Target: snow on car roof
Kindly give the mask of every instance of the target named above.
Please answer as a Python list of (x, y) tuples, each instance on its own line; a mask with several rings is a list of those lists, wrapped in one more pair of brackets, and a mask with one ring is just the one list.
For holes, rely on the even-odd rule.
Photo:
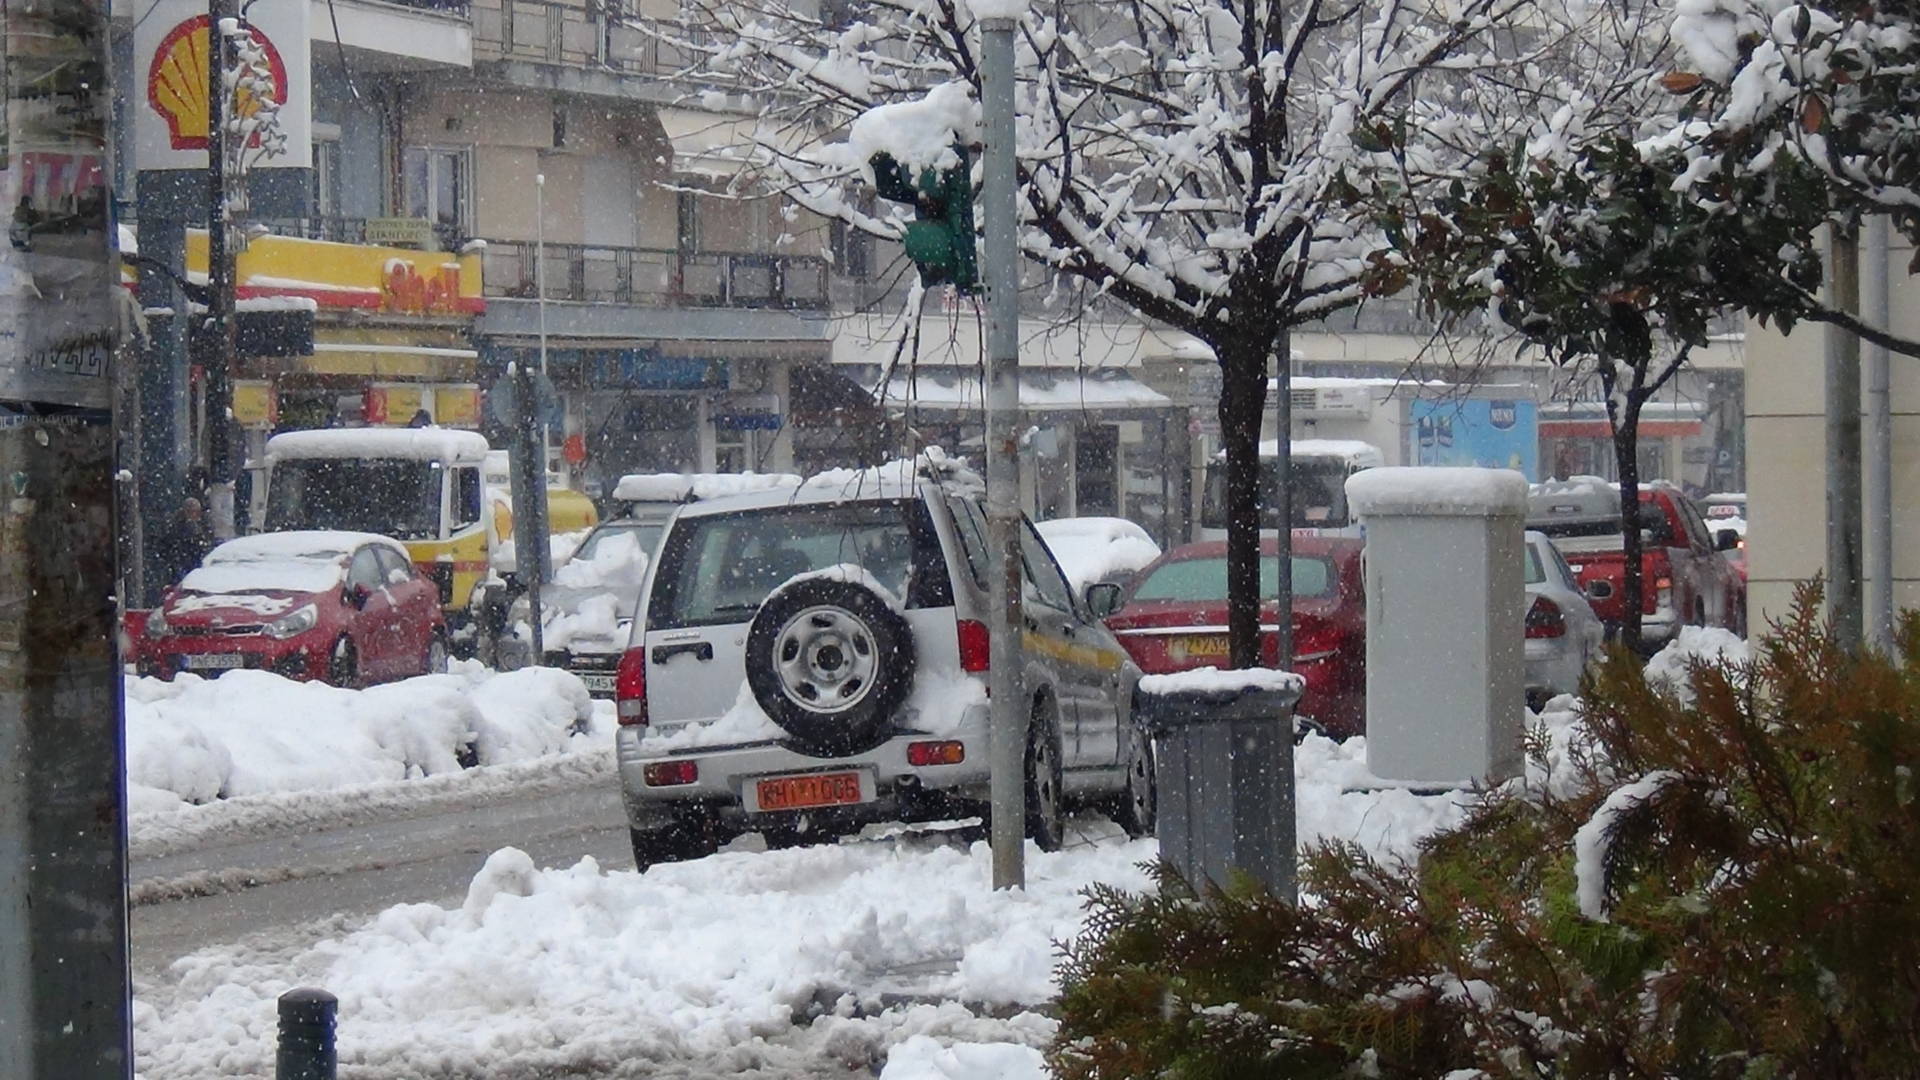
[(405, 547), (390, 538), (371, 533), (314, 530), (259, 534), (230, 540), (214, 548), (199, 567), (186, 574), (180, 586), (189, 592), (230, 594), (274, 591), (317, 593), (340, 587), (348, 557), (357, 548), (368, 543), (387, 546), (406, 557)]
[[(1384, 454), (1376, 445), (1359, 440), (1319, 439), (1296, 439), (1291, 441), (1291, 454), (1296, 457), (1324, 457), (1341, 459), (1352, 465), (1364, 467), (1378, 467), (1384, 464)], [(1278, 457), (1279, 440), (1262, 440), (1258, 447), (1258, 456), (1265, 458)], [(1225, 453), (1224, 449), (1215, 453), (1216, 460), (1225, 460)]]
[(709, 499), (772, 489), (798, 487), (803, 479), (796, 474), (747, 472), (743, 473), (671, 473), (631, 474), (621, 477), (611, 496), (618, 501), (652, 502), (679, 502), (691, 499)]
[(477, 432), (455, 429), (429, 427), (425, 428), (375, 428), (329, 429), (289, 432), (274, 436), (267, 443), (267, 456), (274, 460), (358, 458), (365, 459), (391, 458), (448, 463), (483, 463), (489, 450), (486, 439)]

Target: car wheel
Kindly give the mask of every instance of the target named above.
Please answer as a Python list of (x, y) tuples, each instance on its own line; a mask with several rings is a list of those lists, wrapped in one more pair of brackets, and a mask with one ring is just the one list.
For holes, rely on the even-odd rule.
[(917, 651), (907, 621), (873, 590), (857, 582), (810, 577), (781, 590), (764, 602), (749, 628), (744, 657), (747, 681), (760, 707), (798, 743), (811, 751), (836, 756), (862, 752), (885, 740), (894, 715), (905, 700), (913, 679)]
[(348, 688), (357, 688), (359, 684), (359, 671), (356, 651), (350, 639), (344, 633), (335, 643), (329, 657), (327, 682), (331, 685)]
[(1058, 737), (1050, 716), (1037, 704), (1030, 723), (1025, 760), (1025, 834), (1043, 851), (1059, 851), (1064, 844), (1064, 825), (1062, 809), (1062, 768)]
[(664, 829), (654, 830), (629, 829), (636, 870), (642, 872), (658, 864), (693, 860), (715, 853), (720, 845), (717, 829), (710, 819), (695, 817), (679, 819)]
[(1126, 785), (1118, 798), (1116, 820), (1130, 837), (1140, 838), (1154, 835), (1157, 819), (1157, 773), (1151, 740), (1146, 731), (1136, 724), (1130, 724), (1131, 733), (1128, 740)]
[(425, 656), (423, 674), (438, 674), (447, 672), (449, 664), (449, 649), (444, 631), (437, 630), (432, 634)]

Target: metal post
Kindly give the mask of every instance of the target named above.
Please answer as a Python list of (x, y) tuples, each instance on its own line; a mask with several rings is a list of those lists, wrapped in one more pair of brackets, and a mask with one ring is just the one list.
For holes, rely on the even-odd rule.
[(987, 512), (990, 546), (1000, 559), (991, 583), (990, 662), (990, 785), (993, 888), (1002, 889), (1024, 887), (1025, 764), (1029, 717), (1021, 673), (1024, 665), (1018, 457), (1018, 299), (1014, 93), (1014, 18), (982, 18), (982, 94), (986, 133), (983, 162), (984, 268), (988, 313), (987, 372)]
[(516, 574), (527, 589), (531, 630), (531, 663), (537, 665), (545, 661), (540, 588), (546, 577), (548, 550), (545, 507), (546, 484), (543, 438), (538, 420), (541, 404), (538, 398), (539, 382), (528, 364), (516, 359), (509, 366), (517, 409), (513, 440), (509, 450), (512, 482)]
[[(1867, 411), (1865, 424), (1866, 504), (1869, 509), (1866, 525), (1866, 579), (1872, 583), (1865, 608), (1868, 643), (1887, 652), (1893, 648), (1895, 619), (1894, 598), (1892, 472), (1892, 434), (1889, 350), (1883, 345), (1869, 343), (1866, 350)], [(1876, 214), (1867, 219), (1866, 278), (1863, 299), (1863, 316), (1869, 324), (1888, 330), (1891, 326), (1889, 271), (1889, 222), (1886, 214)]]
[(337, 1073), (336, 1031), (338, 1000), (336, 996), (322, 989), (298, 988), (283, 993), (278, 999), (278, 1036), (275, 1080), (335, 1080)]
[(1282, 670), (1291, 669), (1293, 653), (1293, 636), (1291, 618), (1293, 595), (1291, 572), (1291, 330), (1283, 329), (1276, 338), (1275, 353), (1277, 373), (1275, 406), (1278, 436), (1274, 506), (1278, 521), (1276, 545), (1276, 667)]
[(205, 378), (205, 429), (210, 503), (207, 509), (216, 536), (225, 539), (234, 535), (233, 492), (234, 478), (230, 429), (231, 373), (236, 352), (235, 283), (231, 202), (227, 172), (229, 149), (228, 114), (233, 95), (226, 82), (232, 70), (232, 44), (223, 26), (233, 15), (231, 0), (209, 0), (208, 136), (208, 317), (212, 332), (213, 350), (203, 358)]
[[(1861, 374), (1859, 338), (1847, 331), (1829, 327), (1826, 339), (1826, 405), (1827, 537), (1826, 568), (1827, 608), (1839, 643), (1850, 651), (1857, 650), (1862, 639), (1861, 539), (1862, 535), (1861, 404)], [(1830, 227), (1830, 301), (1836, 309), (1856, 314), (1860, 308), (1858, 234), (1854, 225), (1836, 223)]]
[(0, 1076), (10, 1080), (122, 1080), (132, 1074), (126, 892), (125, 773), (119, 668), (115, 646), (114, 391), (117, 277), (102, 174), (112, 175), (105, 141), (112, 87), (85, 73), (109, 71), (107, 7), (77, 0), (10, 6), (3, 21), (5, 98), (1, 135), (18, 155), (25, 146), (102, 167), (77, 169), (73, 204), (54, 229), (33, 228), (64, 208), (38, 192), (17, 190), (22, 165), (0, 172), (0, 195), (13, 210), (13, 242), (0, 245), (0, 264), (14, 286), (0, 296), (0, 667)]

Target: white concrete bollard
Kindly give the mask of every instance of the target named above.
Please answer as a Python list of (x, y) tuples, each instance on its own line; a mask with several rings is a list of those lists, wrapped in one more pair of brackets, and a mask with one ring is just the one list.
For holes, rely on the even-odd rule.
[(1366, 470), (1346, 481), (1350, 507), (1364, 521), (1367, 622), (1367, 759), (1369, 772), (1384, 783), (1443, 788), (1496, 783), (1520, 775), (1523, 765), (1525, 560), (1523, 535), (1528, 489), (1524, 475), (1513, 470), (1441, 467), (1397, 467)]

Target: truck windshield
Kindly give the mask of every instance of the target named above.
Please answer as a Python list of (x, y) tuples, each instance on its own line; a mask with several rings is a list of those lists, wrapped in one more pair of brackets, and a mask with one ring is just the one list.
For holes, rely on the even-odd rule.
[(399, 459), (295, 459), (277, 462), (271, 472), (266, 523), (267, 531), (306, 529), (365, 531), (409, 541), (439, 537), (442, 467), (439, 463)]
[[(1291, 527), (1324, 529), (1346, 527), (1350, 521), (1344, 485), (1350, 470), (1347, 462), (1341, 459), (1300, 457), (1293, 460), (1291, 466)], [(1216, 460), (1208, 466), (1202, 509), (1202, 525), (1211, 528), (1227, 528), (1225, 462)], [(1264, 457), (1261, 462), (1261, 528), (1276, 530), (1279, 526), (1277, 503), (1278, 462)]]

